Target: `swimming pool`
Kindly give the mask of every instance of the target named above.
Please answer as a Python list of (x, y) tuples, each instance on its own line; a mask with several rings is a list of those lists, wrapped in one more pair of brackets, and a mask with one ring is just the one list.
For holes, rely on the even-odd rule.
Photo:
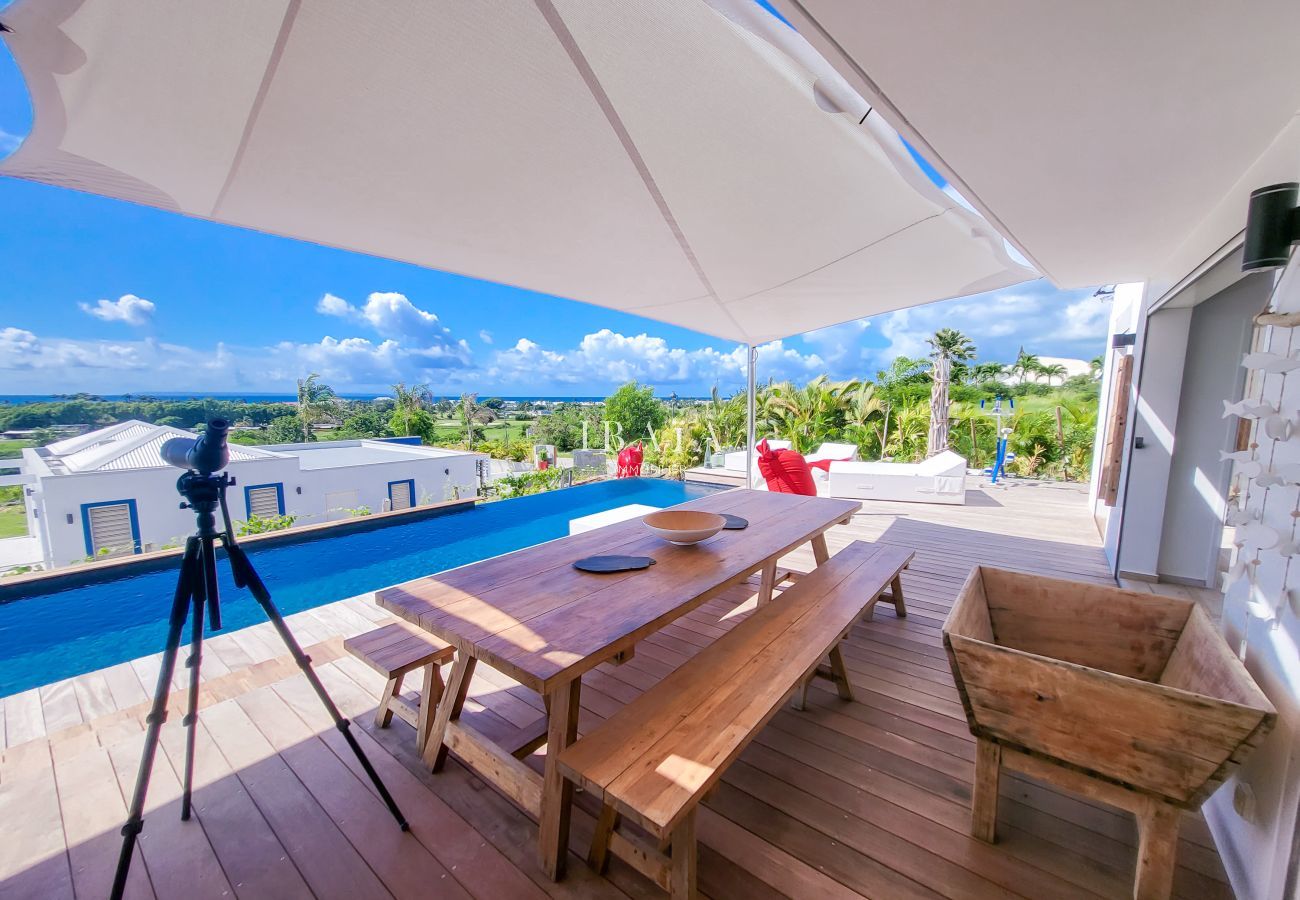
[[(373, 528), (283, 544), (247, 545), (249, 554), (281, 611), (286, 615), (567, 535), (569, 520), (631, 503), (666, 507), (718, 490), (714, 485), (637, 478), (606, 481)], [(0, 697), (156, 652), (164, 644), (167, 616), (175, 586), (177, 558), (167, 568), (108, 575), (103, 581), (52, 590), (38, 581), (0, 606)], [(220, 564), (223, 632), (265, 621), (260, 609), (246, 592), (235, 588), (224, 561)]]

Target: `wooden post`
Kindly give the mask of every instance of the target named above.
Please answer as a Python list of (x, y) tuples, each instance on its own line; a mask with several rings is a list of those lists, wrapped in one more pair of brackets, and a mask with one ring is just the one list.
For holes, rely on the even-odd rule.
[(972, 803), (972, 834), (977, 838), (991, 843), (996, 840), (996, 830), (1002, 750), (1000, 745), (986, 738), (978, 737), (974, 785)]
[(772, 598), (776, 580), (776, 561), (774, 560), (761, 570), (761, 580), (756, 602), (758, 608), (766, 605)]
[(427, 745), (428, 735), (432, 729), (437, 708), (441, 703), (444, 687), (439, 664), (432, 662), (425, 667), (422, 695), (420, 701), (417, 729), (417, 751), (422, 755)]
[[(831, 673), (841, 700), (854, 700), (841, 650), (841, 646), (838, 642), (831, 650), (829, 654)], [(807, 684), (805, 682), (805, 698)]]
[(819, 566), (824, 564), (829, 560), (830, 556), (824, 531), (813, 537), (810, 541), (816, 563)]
[(893, 578), (891, 586), (891, 599), (896, 611), (896, 615), (900, 618), (905, 618), (907, 614), (901, 580), (901, 573)]
[(1168, 900), (1172, 891), (1180, 816), (1180, 810), (1171, 804), (1155, 799), (1148, 799), (1143, 808), (1137, 812), (1139, 838), (1138, 857), (1134, 890), (1134, 900)]
[(611, 837), (618, 825), (620, 815), (610, 803), (604, 803), (596, 823), (588, 858), (588, 863), (592, 870), (599, 874), (604, 874), (608, 866), (609, 848)]
[(394, 698), (399, 696), (405, 673), (400, 673), (388, 679), (376, 710), (376, 725), (380, 728), (386, 728), (391, 724), (392, 714), (391, 705)]
[(1058, 442), (1059, 446), (1064, 447), (1064, 438), (1061, 407), (1062, 406), (1058, 405), (1055, 408), (1055, 417)]
[(698, 896), (696, 883), (698, 865), (695, 821), (696, 811), (692, 810), (672, 832), (671, 845), (672, 858), (670, 876), (670, 900), (695, 900)]
[(568, 850), (572, 792), (573, 784), (560, 773), (558, 762), (559, 754), (576, 739), (580, 697), (580, 680), (576, 679), (563, 685), (552, 693), (550, 702), (546, 753), (541, 802), (541, 812), (539, 826), (539, 857), (542, 868), (551, 879), (557, 881), (563, 877)]
[(449, 682), (437, 709), (424, 749), (424, 762), (435, 772), (440, 772), (445, 764), (447, 753), (445, 737), (449, 722), (458, 718), (464, 703), (477, 659), (460, 650), (454, 661)]

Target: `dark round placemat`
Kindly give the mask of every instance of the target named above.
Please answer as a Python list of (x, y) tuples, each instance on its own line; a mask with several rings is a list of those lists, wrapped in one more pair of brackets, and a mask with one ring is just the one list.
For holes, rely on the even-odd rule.
[(596, 573), (612, 573), (645, 569), (657, 562), (653, 558), (641, 556), (606, 555), (588, 557), (574, 562), (573, 566), (582, 571)]
[(724, 530), (741, 530), (747, 527), (749, 523), (747, 519), (735, 515), (723, 513), (723, 518), (727, 521), (724, 526)]

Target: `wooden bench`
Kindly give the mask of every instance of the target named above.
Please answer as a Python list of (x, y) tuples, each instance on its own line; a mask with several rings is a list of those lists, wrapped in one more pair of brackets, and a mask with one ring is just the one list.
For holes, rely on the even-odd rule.
[[(820, 674), (833, 680), (842, 699), (853, 699), (839, 645), (851, 627), (896, 579), (912, 558), (912, 550), (856, 541), (784, 591), (776, 601), (763, 605), (718, 640), (560, 754), (558, 761), (561, 774), (603, 801), (589, 857), (592, 867), (602, 872), (611, 852), (628, 862), (676, 898), (694, 897), (696, 876), (695, 810), (731, 763), (793, 693), (804, 691), (810, 678)], [(619, 829), (624, 818), (644, 829), (657, 845)]]
[[(454, 656), (454, 647), (428, 633), (401, 622), (396, 622), (345, 640), (344, 646), (352, 654), (388, 679), (376, 713), (377, 727), (388, 727), (394, 713), (416, 729), (418, 751), (423, 752), (437, 706), (443, 694), (443, 682), (439, 667)], [(424, 668), (421, 696), (412, 701), (401, 696), (402, 681), (409, 672)]]

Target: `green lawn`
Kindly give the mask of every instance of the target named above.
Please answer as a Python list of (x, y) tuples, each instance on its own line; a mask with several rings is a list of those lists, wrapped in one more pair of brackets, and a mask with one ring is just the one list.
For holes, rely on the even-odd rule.
[(19, 537), (27, 535), (27, 531), (24, 507), (19, 505), (0, 506), (0, 538)]
[[(485, 440), (505, 440), (507, 429), (511, 441), (523, 441), (527, 427), (532, 423), (526, 422), (507, 421), (478, 426), (477, 430), (483, 434)], [(464, 439), (465, 431), (463, 425), (444, 421), (438, 421), (437, 426), (436, 439), (440, 442), (456, 442)]]
[(33, 446), (32, 441), (20, 440), (0, 439), (0, 459), (17, 458), (21, 456), (21, 449), (28, 447)]

